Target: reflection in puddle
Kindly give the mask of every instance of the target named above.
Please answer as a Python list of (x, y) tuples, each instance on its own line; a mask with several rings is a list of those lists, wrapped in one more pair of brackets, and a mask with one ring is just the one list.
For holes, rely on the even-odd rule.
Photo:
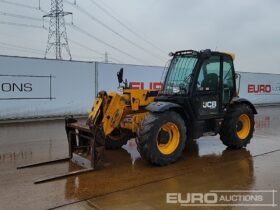
[(141, 157), (137, 149), (137, 145), (135, 141), (135, 139), (132, 139), (128, 141), (127, 144), (122, 147), (124, 149), (130, 154), (132, 163), (134, 165), (136, 160), (141, 158)]
[(32, 157), (32, 151), (22, 151), (18, 152), (14, 152), (4, 153), (0, 153), (0, 162), (11, 161), (23, 160), (28, 159)]
[[(158, 167), (150, 166), (141, 162), (142, 160), (137, 161), (132, 170), (130, 160), (125, 161), (118, 158), (118, 153), (114, 153), (115, 157), (113, 157), (114, 161), (111, 168), (109, 167), (105, 169), (95, 171), (93, 173), (66, 179), (65, 188), (65, 199), (70, 201), (82, 199), (86, 197), (93, 197), (102, 195), (111, 192), (129, 189), (133, 186), (141, 186), (146, 183), (156, 182), (165, 178), (168, 180), (164, 186), (169, 190), (174, 190), (181, 192), (190, 191), (190, 189), (198, 189), (195, 187), (200, 186), (204, 189), (233, 189), (237, 187), (245, 190), (253, 189), (255, 180), (254, 171), (254, 165), (251, 152), (244, 148), (240, 150), (233, 150), (225, 149), (221, 151), (221, 154), (210, 154), (201, 156), (197, 153), (193, 154), (191, 158), (186, 154), (177, 162), (168, 166), (162, 167)], [(129, 149), (128, 153), (131, 154), (131, 159), (133, 163), (141, 156), (137, 153), (135, 141), (133, 140), (124, 147)], [(208, 183), (202, 183), (202, 185), (197, 182), (200, 178)], [(112, 205), (116, 205), (116, 200), (113, 200)], [(198, 148), (195, 141), (192, 145)], [(159, 193), (155, 192), (147, 191), (147, 193)], [(120, 151), (119, 155), (124, 154)], [(132, 199), (129, 195), (128, 199)]]
[[(91, 173), (85, 174), (40, 185), (33, 185), (34, 178), (42, 176), (58, 174), (64, 172), (73, 171), (80, 168), (71, 163), (65, 163), (27, 170), (23, 172), (16, 172), (12, 162), (32, 162), (55, 159), (68, 155), (68, 150), (63, 121), (25, 124), (18, 124), (2, 127), (0, 131), (1, 140), (0, 163), (2, 174), (2, 184), (7, 180), (7, 187), (3, 191), (0, 202), (3, 207), (11, 205), (13, 209), (25, 204), (28, 209), (46, 209), (58, 205), (92, 198), (93, 203), (97, 202), (94, 198), (99, 197), (107, 204), (115, 207), (119, 204), (128, 209), (128, 204), (134, 204), (139, 201), (144, 206), (150, 204), (162, 210), (165, 206), (157, 206), (157, 202), (161, 199), (161, 192), (188, 192), (207, 191), (211, 189), (234, 189), (248, 190), (262, 188), (270, 188), (278, 184), (275, 176), (279, 171), (277, 167), (271, 169), (271, 164), (277, 162), (277, 154), (272, 157), (267, 155), (260, 158), (252, 158), (251, 154), (255, 156), (279, 148), (279, 136), (280, 108), (258, 108), (259, 113), (256, 117), (256, 134), (252, 143), (247, 149), (237, 150), (225, 150), (225, 146), (221, 142), (218, 136), (214, 137), (202, 138), (197, 141), (188, 142), (185, 151), (182, 156), (176, 163), (163, 167), (155, 167), (141, 159), (134, 139), (130, 140), (123, 148), (124, 150), (106, 151), (111, 165)], [(111, 201), (99, 196), (110, 193)], [(20, 198), (17, 202), (9, 201), (15, 197)], [(117, 192), (123, 191), (122, 197), (117, 197)], [(10, 164), (12, 169), (6, 170)], [(78, 208), (71, 209), (81, 209), (80, 202)], [(136, 206), (129, 206), (131, 210)], [(124, 191), (130, 189), (135, 191)], [(30, 196), (32, 193), (37, 196)]]
[(270, 128), (270, 117), (268, 116), (259, 116), (261, 117), (257, 117), (255, 120), (255, 129), (257, 129)]

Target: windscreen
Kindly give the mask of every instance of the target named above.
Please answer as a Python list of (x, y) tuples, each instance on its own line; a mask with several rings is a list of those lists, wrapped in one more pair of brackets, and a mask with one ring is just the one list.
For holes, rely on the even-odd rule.
[(163, 89), (162, 94), (170, 95), (177, 94), (187, 94), (188, 91), (192, 73), (198, 59), (197, 55), (185, 55), (175, 56), (172, 60), (170, 65), (168, 71), (164, 84), (164, 88)]

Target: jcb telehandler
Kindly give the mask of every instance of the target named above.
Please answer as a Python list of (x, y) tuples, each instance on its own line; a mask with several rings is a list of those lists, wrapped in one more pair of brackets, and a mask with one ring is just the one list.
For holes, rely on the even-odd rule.
[(225, 53), (208, 50), (198, 51), (186, 50), (170, 53), (172, 59), (166, 74), (162, 90), (136, 90), (130, 89), (127, 83), (123, 81), (123, 70), (118, 71), (118, 78), (123, 93), (102, 91), (98, 93), (87, 121), (87, 127), (78, 124), (77, 120), (71, 117), (66, 119), (66, 132), (68, 137), (70, 158), (77, 156), (88, 159), (91, 164), (91, 170), (100, 159), (105, 148), (117, 148), (122, 146), (131, 138), (136, 138), (137, 147), (141, 157), (156, 165), (165, 165), (175, 162), (181, 155), (188, 139), (196, 139), (204, 135), (220, 135), (221, 142), (230, 148), (239, 149), (246, 146), (252, 138), (254, 129), (254, 116), (257, 112), (253, 104), (247, 100), (239, 97), (236, 82), (237, 75), (235, 72), (233, 62), (235, 55), (231, 53)]
[(246, 146), (250, 141), (253, 135), (254, 127), (254, 114), (257, 114), (256, 108), (250, 101), (238, 97), (239, 88), (236, 87), (236, 79), (239, 75), (235, 73), (233, 62), (235, 55), (230, 53), (213, 52), (209, 50), (200, 51), (200, 52), (189, 50), (187, 51), (180, 51), (172, 54), (173, 57), (165, 79), (163, 89), (153, 103), (149, 104), (145, 109), (149, 112), (139, 127), (137, 138), (138, 149), (142, 157), (154, 164), (161, 165), (169, 164), (175, 161), (180, 157), (188, 139), (196, 139), (204, 135), (215, 135), (220, 134), (220, 138), (224, 145), (230, 148), (239, 149)]

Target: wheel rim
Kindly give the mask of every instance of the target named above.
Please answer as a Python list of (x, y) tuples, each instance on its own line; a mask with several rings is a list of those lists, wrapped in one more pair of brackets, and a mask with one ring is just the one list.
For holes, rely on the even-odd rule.
[(249, 134), (251, 125), (250, 127), (251, 122), (250, 124), (250, 119), (248, 115), (246, 114), (242, 114), (238, 119), (238, 121), (236, 127), (237, 131), (237, 135), (239, 138), (239, 139), (243, 140), (247, 138)]
[(170, 122), (163, 124), (159, 131), (157, 137), (157, 147), (160, 152), (165, 155), (168, 155), (174, 152), (177, 148), (179, 144), (180, 138), (180, 133), (178, 128), (175, 123)]

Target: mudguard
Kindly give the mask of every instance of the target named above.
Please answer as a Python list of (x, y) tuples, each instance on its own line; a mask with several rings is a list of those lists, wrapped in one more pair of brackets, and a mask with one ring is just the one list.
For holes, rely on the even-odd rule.
[(180, 105), (170, 102), (163, 102), (159, 101), (157, 102), (153, 102), (149, 104), (146, 108), (146, 110), (147, 110), (153, 113), (154, 112), (163, 112), (170, 109), (175, 108), (183, 109)]
[(234, 104), (239, 103), (243, 103), (249, 105), (251, 109), (252, 109), (254, 114), (257, 114), (257, 111), (254, 105), (248, 100), (244, 98), (234, 97), (231, 102), (232, 103)]

